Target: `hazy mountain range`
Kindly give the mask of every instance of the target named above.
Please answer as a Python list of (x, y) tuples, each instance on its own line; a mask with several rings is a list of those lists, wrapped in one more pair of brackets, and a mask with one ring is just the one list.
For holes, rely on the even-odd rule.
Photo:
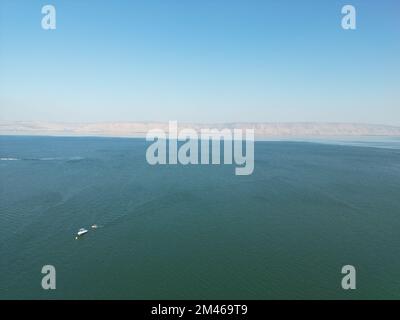
[[(244, 122), (237, 122), (235, 123), (178, 123), (180, 128), (192, 128), (196, 130), (203, 128), (214, 128), (218, 129), (227, 128), (253, 128), (257, 137), (277, 137), (314, 136), (318, 137), (327, 136), (400, 136), (400, 127), (395, 126), (349, 123), (314, 123), (310, 122), (288, 123)], [(168, 122), (107, 122), (85, 123), (40, 122), (18, 121), (0, 121), (0, 134), (5, 135), (38, 135), (71, 136), (99, 136), (132, 137), (145, 136), (149, 130), (157, 128), (168, 132)]]

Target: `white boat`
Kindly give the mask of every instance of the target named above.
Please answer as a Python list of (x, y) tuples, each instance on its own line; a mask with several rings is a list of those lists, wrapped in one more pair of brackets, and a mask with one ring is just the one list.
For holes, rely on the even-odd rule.
[(97, 229), (98, 227), (99, 226), (95, 224), (90, 227), (93, 229)]
[(89, 231), (87, 229), (81, 228), (77, 233), (78, 236), (81, 236), (87, 233)]

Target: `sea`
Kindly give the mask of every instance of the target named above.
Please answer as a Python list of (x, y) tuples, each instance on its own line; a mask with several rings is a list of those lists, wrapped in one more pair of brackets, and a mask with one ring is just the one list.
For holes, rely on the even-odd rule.
[[(148, 165), (145, 154), (150, 143), (144, 139), (134, 138), (0, 136), (0, 299), (400, 299), (400, 137), (338, 140), (256, 141), (255, 146), (255, 161), (253, 175), (235, 176), (234, 165)], [(356, 273), (356, 289), (346, 290), (342, 289), (342, 268), (347, 265), (354, 266)], [(42, 268), (47, 265), (55, 266), (56, 289), (42, 289)], [(88, 233), (76, 240), (76, 233), (81, 228), (89, 229)]]

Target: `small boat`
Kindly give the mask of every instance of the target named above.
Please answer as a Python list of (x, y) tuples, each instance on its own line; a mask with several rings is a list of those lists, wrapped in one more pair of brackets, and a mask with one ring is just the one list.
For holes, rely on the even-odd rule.
[(81, 236), (87, 233), (89, 231), (87, 229), (81, 228), (77, 233), (78, 236)]
[(95, 224), (91, 226), (92, 229), (96, 229), (99, 227), (97, 226), (99, 225)]

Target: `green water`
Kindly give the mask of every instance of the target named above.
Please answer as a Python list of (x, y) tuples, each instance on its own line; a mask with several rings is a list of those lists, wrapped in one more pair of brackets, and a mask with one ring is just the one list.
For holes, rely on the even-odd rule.
[[(19, 137), (0, 136), (0, 298), (67, 299), (318, 299), (400, 298), (400, 149), (297, 142), (257, 142), (255, 148), (255, 171), (251, 176), (235, 176), (233, 167), (228, 165), (212, 166), (149, 166), (145, 160), (146, 141), (137, 139)], [(341, 290), (341, 267), (347, 263), (357, 267), (357, 289), (352, 291)], [(57, 289), (45, 291), (41, 287), (41, 267), (48, 264), (55, 265), (57, 273)], [(80, 240), (74, 240), (77, 229), (97, 224), (101, 227), (91, 231)]]

